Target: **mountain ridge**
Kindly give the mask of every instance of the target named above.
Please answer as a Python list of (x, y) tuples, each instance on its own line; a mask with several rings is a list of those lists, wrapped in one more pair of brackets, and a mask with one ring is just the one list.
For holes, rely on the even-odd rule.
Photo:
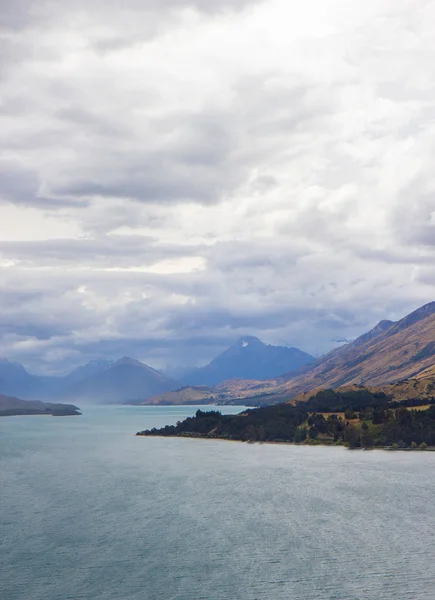
[(155, 369), (135, 359), (128, 357), (123, 357), (101, 372), (90, 376), (70, 387), (66, 396), (82, 402), (89, 402), (98, 404), (105, 403), (111, 404), (116, 403), (122, 403), (143, 400), (151, 396), (168, 391), (177, 386), (176, 382), (170, 379)]
[(289, 400), (300, 394), (319, 388), (334, 388), (352, 384), (381, 385), (416, 376), (421, 372), (435, 367), (435, 301), (417, 309), (391, 325), (364, 340), (365, 334), (353, 342), (332, 351), (318, 359), (301, 373), (295, 375), (289, 374), (282, 377), (265, 381), (263, 389), (259, 381), (255, 394), (251, 392), (256, 382), (245, 382), (244, 386), (239, 386), (239, 395), (246, 398), (263, 397), (267, 403)]
[(316, 360), (314, 357), (294, 347), (276, 346), (264, 344), (260, 339), (254, 336), (245, 336), (240, 338), (231, 346), (225, 350), (206, 365), (195, 370), (181, 378), (181, 384), (194, 386), (203, 385), (212, 386), (231, 379), (248, 379), (252, 376), (259, 380), (277, 376), (290, 371), (294, 371)]

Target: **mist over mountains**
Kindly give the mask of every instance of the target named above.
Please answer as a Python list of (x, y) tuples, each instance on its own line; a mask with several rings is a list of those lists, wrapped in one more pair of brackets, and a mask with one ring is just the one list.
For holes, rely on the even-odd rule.
[[(131, 357), (124, 357), (114, 362), (104, 359), (94, 360), (73, 370), (63, 377), (40, 376), (32, 375), (19, 363), (0, 359), (0, 393), (25, 399), (69, 401), (79, 403), (138, 403), (156, 398), (155, 403), (186, 403), (200, 399), (203, 387), (204, 402), (218, 399), (225, 403), (247, 400), (254, 403), (273, 403), (289, 399), (322, 387), (336, 387), (351, 384), (381, 385), (410, 377), (435, 376), (435, 302), (430, 302), (396, 322), (383, 320), (367, 333), (317, 359), (297, 348), (267, 345), (253, 335), (243, 337), (203, 367), (192, 370), (177, 380)], [(169, 391), (172, 396), (164, 397)]]
[(124, 357), (114, 362), (104, 359), (94, 360), (73, 370), (63, 377), (38, 376), (29, 374), (22, 365), (3, 359), (0, 364), (0, 389), (2, 393), (18, 396), (25, 399), (58, 399), (89, 403), (111, 403), (136, 402), (177, 388), (181, 385), (214, 385), (228, 379), (236, 378), (245, 379), (249, 378), (266, 379), (297, 369), (316, 360), (311, 356), (295, 348), (266, 345), (253, 335), (242, 338), (204, 367), (190, 371), (179, 381), (133, 358)]

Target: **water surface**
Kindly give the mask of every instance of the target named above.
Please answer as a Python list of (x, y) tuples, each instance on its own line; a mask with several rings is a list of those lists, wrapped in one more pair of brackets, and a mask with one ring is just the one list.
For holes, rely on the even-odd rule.
[(1, 560), (0, 597), (5, 600), (411, 600), (435, 598), (435, 453), (414, 452), (352, 451), (337, 448), (247, 444), (191, 439), (137, 438), (133, 435), (137, 430), (177, 422), (197, 409), (190, 407), (107, 407), (84, 409), (83, 417), (13, 417), (0, 419), (1, 494), (0, 541)]

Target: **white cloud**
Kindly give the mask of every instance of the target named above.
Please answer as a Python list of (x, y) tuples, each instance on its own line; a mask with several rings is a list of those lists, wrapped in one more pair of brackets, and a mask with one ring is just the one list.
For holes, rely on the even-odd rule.
[(3, 25), (1, 153), (0, 228), (0, 279), (7, 296), (1, 310), (0, 335), (5, 353), (38, 369), (57, 368), (98, 355), (134, 354), (160, 367), (167, 361), (206, 359), (239, 335), (256, 334), (270, 342), (292, 344), (309, 351), (326, 350), (335, 339), (356, 336), (382, 318), (396, 318), (433, 297), (434, 218), (435, 87), (433, 76), (435, 2), (398, 0), (327, 0), (244, 2), (109, 2), (72, 0), (58, 3), (17, 1)]

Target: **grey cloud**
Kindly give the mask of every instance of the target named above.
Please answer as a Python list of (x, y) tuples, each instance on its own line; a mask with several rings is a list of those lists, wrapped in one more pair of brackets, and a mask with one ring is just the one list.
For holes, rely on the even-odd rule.
[[(338, 336), (351, 338), (367, 330), (381, 318), (400, 316), (423, 301), (411, 298), (405, 289), (401, 295), (391, 293), (394, 288), (391, 282), (379, 286), (375, 295), (366, 295), (371, 281), (364, 276), (354, 283), (356, 294), (361, 294), (358, 304), (350, 308), (345, 295), (351, 288), (352, 269), (335, 285), (328, 284), (327, 274), (321, 278), (318, 265), (314, 262), (305, 274), (312, 287), (313, 278), (317, 278), (319, 289), (312, 297), (303, 290), (304, 283), (298, 272), (283, 268), (270, 279), (270, 274), (258, 270), (255, 265), (241, 278), (239, 272), (227, 271), (224, 278), (211, 271), (177, 275), (142, 273), (57, 269), (35, 272), (10, 268), (3, 271), (3, 284), (10, 292), (0, 307), (0, 337), (7, 355), (13, 358), (20, 358), (35, 370), (44, 368), (44, 358), (62, 349), (77, 353), (73, 361), (81, 361), (101, 354), (115, 359), (118, 354), (133, 354), (157, 366), (172, 362), (200, 363), (210, 358), (241, 335), (255, 334), (270, 343), (282, 343), (300, 346), (311, 352), (327, 349)], [(51, 368), (64, 369), (67, 363), (61, 352), (57, 361), (51, 357)], [(263, 277), (269, 280), (272, 292), (264, 296), (262, 292)], [(25, 353), (18, 342), (33, 339)]]
[[(196, 115), (181, 114), (170, 116), (156, 127), (161, 130), (155, 132), (155, 143), (147, 150), (140, 149), (141, 141), (130, 140), (131, 154), (126, 154), (124, 148), (100, 148), (95, 144), (91, 151), (99, 152), (99, 166), (92, 162), (87, 155), (77, 157), (70, 170), (61, 175), (67, 181), (53, 186), (52, 193), (57, 196), (78, 198), (100, 196), (130, 198), (143, 202), (176, 201), (192, 201), (206, 204), (219, 201), (225, 193), (233, 189), (243, 181), (246, 167), (235, 155), (239, 142), (237, 138), (238, 127), (234, 117), (224, 113), (204, 113)], [(82, 173), (81, 178), (76, 172)]]
[(192, 7), (202, 12), (213, 13), (225, 10), (235, 10), (240, 9), (248, 5), (256, 3), (260, 0), (62, 0), (58, 1), (52, 0), (41, 0), (36, 4), (31, 0), (0, 0), (0, 30), (18, 30), (33, 25), (37, 26), (45, 22), (53, 20), (62, 15), (69, 15), (75, 11), (84, 11), (107, 18), (115, 17), (120, 11), (131, 12), (137, 20), (138, 13), (144, 16), (148, 13), (155, 14), (164, 14), (168, 11)]
[(0, 177), (1, 181), (0, 196), (0, 203), (6, 201), (16, 205), (45, 207), (49, 208), (86, 205), (86, 201), (82, 199), (75, 200), (75, 199), (48, 197), (40, 193), (41, 185), (37, 174), (17, 160), (9, 159), (0, 159)]
[(435, 186), (433, 182), (422, 176), (412, 182), (402, 190), (398, 196), (398, 205), (392, 216), (392, 223), (396, 232), (401, 242), (409, 246), (417, 245), (429, 247), (435, 247)]
[(44, 241), (0, 241), (0, 258), (9, 259), (26, 266), (52, 266), (97, 268), (118, 268), (141, 267), (149, 266), (167, 259), (201, 255), (204, 247), (195, 245), (181, 247), (177, 245), (163, 244), (150, 237), (140, 236), (125, 236), (117, 235), (95, 238), (42, 240)]
[[(423, 32), (422, 4), (401, 6), (394, 28), (375, 17), (349, 31), (322, 37), (286, 46), (281, 36), (276, 45), (259, 40), (258, 55), (243, 40), (248, 12), (237, 23), (237, 51), (231, 56), (216, 45), (204, 58), (204, 97), (200, 95), (194, 68), (160, 78), (167, 65), (158, 62), (149, 69), (147, 41), (168, 28), (179, 26), (177, 9), (188, 6), (203, 10), (198, 26), (214, 29), (213, 12), (248, 6), (248, 2), (124, 2), (98, 1), (61, 3), (11, 2), (7, 28), (29, 28), (8, 46), (4, 76), (4, 155), (22, 158), (3, 169), (3, 201), (15, 203), (26, 220), (26, 205), (50, 211), (50, 218), (69, 219), (83, 234), (83, 238), (1, 243), (0, 339), (4, 353), (38, 370), (63, 368), (102, 355), (132, 354), (158, 367), (169, 362), (205, 362), (241, 335), (254, 334), (271, 343), (291, 344), (315, 353), (329, 349), (335, 339), (356, 337), (384, 318), (396, 319), (433, 298), (433, 133), (431, 125), (435, 103), (430, 75), (433, 56), (431, 36)], [(199, 256), (205, 267), (188, 273), (133, 272), (128, 269)], [(410, 21), (415, 25), (419, 48), (398, 54)], [(39, 43), (64, 26), (74, 38), (68, 46)], [(64, 23), (84, 7), (77, 52), (75, 33)], [(123, 60), (138, 62), (125, 81), (122, 77)], [(142, 43), (139, 54), (118, 52), (114, 51)], [(183, 58), (203, 51), (196, 39)], [(121, 228), (146, 235), (107, 235)], [(184, 98), (186, 81), (192, 84), (191, 97)]]
[(102, 117), (102, 116), (83, 107), (71, 105), (67, 107), (61, 107), (55, 114), (56, 117), (60, 119), (71, 123), (75, 126), (81, 127), (89, 133), (120, 139), (127, 136), (123, 128), (115, 123), (111, 119)]

